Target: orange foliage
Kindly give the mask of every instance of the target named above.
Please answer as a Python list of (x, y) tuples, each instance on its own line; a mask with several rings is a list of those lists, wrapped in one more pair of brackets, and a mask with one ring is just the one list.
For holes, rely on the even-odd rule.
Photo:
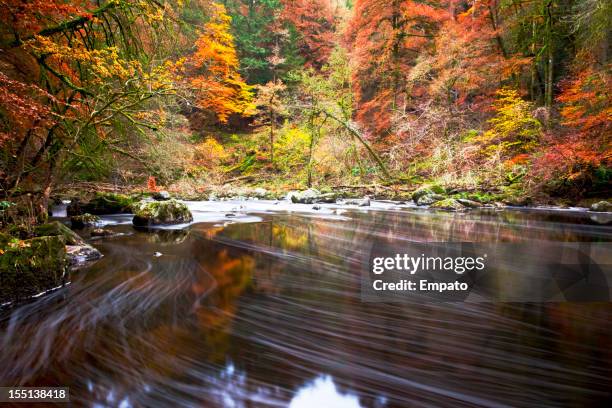
[(213, 111), (220, 122), (226, 123), (230, 115), (235, 114), (249, 115), (252, 108), (252, 94), (251, 87), (246, 84), (238, 72), (239, 63), (234, 44), (234, 39), (230, 31), (231, 18), (227, 15), (224, 5), (213, 3), (211, 9), (212, 14), (202, 33), (196, 42), (196, 50), (189, 60), (195, 75), (190, 81), (191, 85), (195, 88), (198, 108)]
[(149, 192), (156, 192), (160, 191), (159, 187), (157, 187), (156, 180), (157, 179), (153, 176), (149, 176), (148, 180), (147, 181), (147, 188)]
[(407, 100), (405, 93), (405, 82), (406, 74), (414, 64), (419, 53), (429, 46), (440, 22), (446, 19), (448, 14), (440, 2), (427, 3), (410, 0), (356, 0), (353, 17), (349, 23), (346, 33), (354, 69), (355, 92), (357, 100), (357, 120), (380, 137), (389, 131), (393, 110), (404, 108)]
[(541, 176), (546, 180), (557, 178), (568, 180), (577, 180), (591, 177), (594, 170), (600, 166), (610, 167), (612, 163), (612, 149), (610, 145), (610, 137), (612, 133), (612, 85), (611, 64), (597, 70), (593, 64), (579, 70), (573, 78), (562, 83), (562, 90), (557, 100), (563, 104), (561, 111), (562, 122), (566, 127), (565, 131), (555, 136), (550, 135), (547, 146), (538, 162), (538, 169)]
[(300, 54), (306, 61), (306, 66), (321, 69), (329, 57), (334, 47), (334, 20), (331, 8), (328, 0), (283, 0), (284, 8), (282, 14), (282, 19), (294, 25), (300, 36), (298, 45)]

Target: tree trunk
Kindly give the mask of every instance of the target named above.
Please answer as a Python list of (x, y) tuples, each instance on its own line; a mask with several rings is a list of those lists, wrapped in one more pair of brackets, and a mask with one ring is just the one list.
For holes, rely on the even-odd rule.
[(270, 136), (270, 161), (273, 166), (274, 164), (274, 140), (275, 116), (273, 113), (271, 117)]
[(366, 149), (372, 158), (375, 160), (383, 174), (385, 179), (388, 180), (392, 179), (392, 177), (381, 158), (378, 155), (366, 141), (359, 131), (352, 126), (350, 121), (346, 122), (327, 111), (322, 111), (326, 116), (334, 120), (339, 123), (348, 130), (351, 134), (357, 138)]

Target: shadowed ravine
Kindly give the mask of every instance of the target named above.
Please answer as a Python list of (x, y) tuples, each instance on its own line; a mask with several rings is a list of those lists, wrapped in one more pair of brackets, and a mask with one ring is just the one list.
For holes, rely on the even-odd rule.
[(602, 405), (610, 400), (612, 351), (611, 304), (545, 303), (540, 304), (458, 303), (395, 304), (361, 302), (360, 273), (373, 241), (414, 242), (471, 241), (540, 243), (546, 241), (610, 242), (610, 229), (591, 220), (587, 213), (540, 211), (483, 211), (464, 214), (434, 213), (409, 209), (385, 208), (368, 211), (350, 210), (341, 214), (259, 212), (260, 222), (224, 224), (198, 222), (181, 231), (137, 232), (124, 223), (107, 227), (127, 234), (93, 242), (106, 256), (90, 268), (74, 273), (70, 285), (30, 303), (0, 312), (0, 384), (69, 386), (74, 406), (170, 406), (243, 407), (264, 406), (321, 407), (518, 406), (525, 407)]

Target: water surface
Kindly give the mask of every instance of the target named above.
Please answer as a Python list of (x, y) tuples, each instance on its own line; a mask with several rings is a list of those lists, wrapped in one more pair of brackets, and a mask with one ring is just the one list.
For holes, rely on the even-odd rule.
[(104, 217), (108, 228), (123, 235), (91, 242), (106, 255), (91, 267), (73, 274), (71, 285), (30, 303), (0, 312), (0, 385), (69, 386), (74, 406), (333, 407), (520, 406), (524, 407), (599, 406), (611, 401), (612, 309), (609, 303), (443, 303), (411, 304), (363, 303), (360, 296), (360, 272), (373, 242), (512, 242), (612, 242), (612, 229), (591, 213), (572, 211), (476, 211), (465, 214), (436, 213), (381, 202), (368, 210), (328, 205), (317, 211), (308, 206), (228, 202), (224, 203), (191, 203), (196, 222), (180, 230), (135, 231), (129, 224), (129, 217)]

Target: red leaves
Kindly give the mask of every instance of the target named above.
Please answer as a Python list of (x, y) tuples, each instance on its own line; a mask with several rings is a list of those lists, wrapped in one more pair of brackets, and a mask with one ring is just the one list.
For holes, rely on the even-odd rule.
[(295, 27), (300, 36), (298, 44), (300, 54), (306, 61), (306, 66), (317, 69), (321, 69), (329, 57), (334, 47), (334, 36), (335, 24), (331, 8), (328, 0), (283, 0), (284, 8), (282, 14), (282, 19)]
[(562, 122), (566, 128), (557, 135), (550, 135), (541, 158), (537, 162), (537, 172), (546, 180), (557, 178), (574, 181), (578, 179), (591, 177), (594, 169), (600, 166), (610, 166), (612, 162), (612, 149), (610, 145), (610, 136), (612, 132), (612, 110), (611, 106), (612, 98), (612, 80), (609, 66), (597, 69), (592, 65), (575, 72), (574, 76), (562, 83), (562, 91), (556, 100), (564, 104), (561, 110)]
[(0, 141), (1, 146), (6, 140), (11, 139), (18, 141), (25, 130), (40, 127), (54, 123), (57, 118), (46, 103), (50, 100), (55, 100), (52, 96), (36, 86), (8, 78), (4, 73), (0, 72), (0, 108), (4, 114), (10, 118), (11, 127), (4, 135)]
[(347, 30), (347, 40), (354, 68), (355, 93), (357, 98), (357, 119), (361, 124), (366, 126), (379, 137), (386, 136), (391, 129), (393, 115), (395, 110), (403, 110), (408, 100), (406, 86), (407, 76), (420, 53), (430, 46), (439, 23), (448, 17), (446, 10), (434, 4), (421, 3), (410, 0), (356, 0), (353, 17), (350, 21)]
[(149, 176), (147, 182), (147, 188), (149, 192), (159, 192), (160, 190), (156, 183), (156, 178), (153, 176)]

